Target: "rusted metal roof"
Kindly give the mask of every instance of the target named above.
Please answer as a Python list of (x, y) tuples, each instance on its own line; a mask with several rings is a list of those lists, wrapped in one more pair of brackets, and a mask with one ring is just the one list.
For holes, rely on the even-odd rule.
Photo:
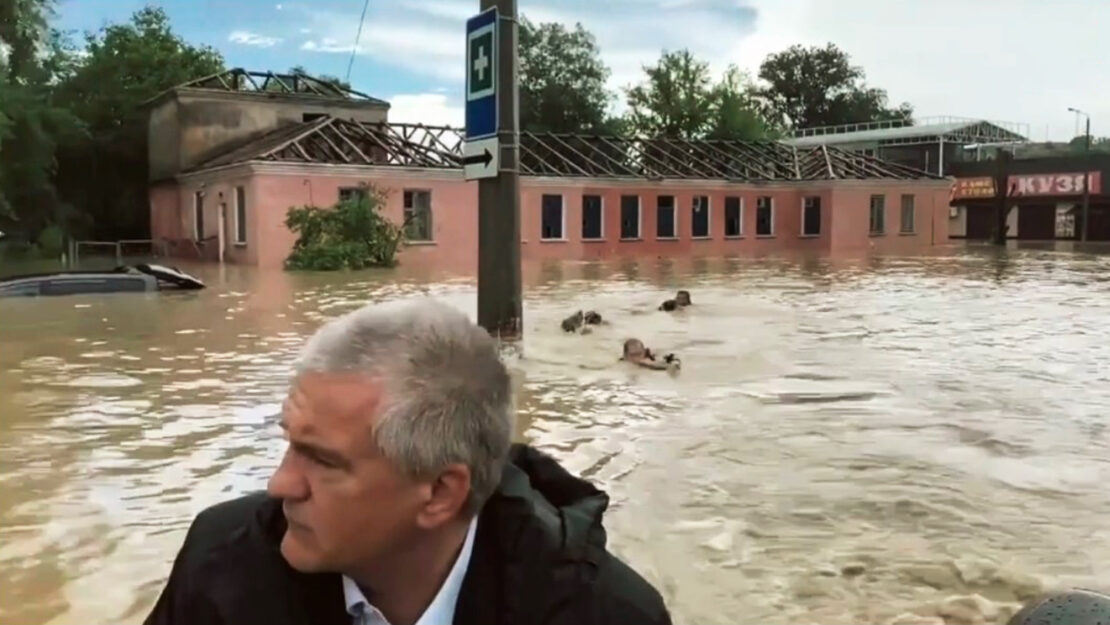
[[(731, 140), (693, 140), (521, 132), (520, 137), (520, 170), (525, 176), (646, 179), (717, 179), (742, 182), (827, 180), (942, 179), (935, 174), (832, 147), (797, 148), (778, 142), (755, 142)], [(328, 117), (283, 128), (194, 167), (193, 171), (251, 161), (454, 169), (461, 168), (463, 130), (451, 127), (390, 123), (371, 123)]]

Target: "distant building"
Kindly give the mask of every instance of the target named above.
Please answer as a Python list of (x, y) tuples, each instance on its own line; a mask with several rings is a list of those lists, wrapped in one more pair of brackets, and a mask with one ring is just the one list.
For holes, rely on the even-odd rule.
[[(792, 249), (832, 252), (896, 251), (907, 254), (948, 241), (950, 181), (909, 167), (833, 147), (795, 147), (776, 142), (694, 141), (544, 134), (521, 132), (521, 221), (524, 258), (592, 259), (619, 256), (718, 256), (766, 253)], [(152, 179), (150, 195), (152, 238), (162, 241), (173, 255), (271, 267), (281, 266), (296, 238), (283, 224), (288, 207), (306, 205), (328, 206), (373, 184), (391, 191), (384, 214), (406, 228), (407, 240), (400, 261), (474, 267), (477, 256), (477, 184), (462, 178), (460, 129), (388, 123), (387, 103), (300, 76), (305, 86), (297, 88), (289, 76), (236, 71), (177, 87), (154, 101), (150, 119)]]
[(968, 118), (944, 117), (932, 117), (909, 121), (897, 120), (797, 129), (785, 143), (799, 148), (823, 145), (832, 146), (940, 175), (948, 175), (952, 163), (981, 159), (983, 147), (1027, 143), (1028, 129), (1023, 125)]
[[(1082, 236), (1082, 221), (1083, 171), (1089, 172), (1090, 188), (1087, 241), (1110, 241), (1110, 191), (1106, 188), (1110, 180), (1110, 154), (1096, 152), (1088, 155), (1030, 158), (1016, 158), (1010, 162), (1005, 193), (1010, 197), (1006, 223), (1008, 239), (1045, 241), (1052, 240), (1080, 240)], [(991, 160), (954, 164), (950, 173), (957, 178), (952, 193), (951, 221), (949, 231), (952, 238), (983, 240), (991, 238), (994, 229), (997, 192), (994, 178), (998, 173), (998, 162)]]
[(155, 184), (172, 180), (176, 175), (229, 150), (247, 143), (272, 131), (331, 115), (373, 123), (386, 121), (389, 103), (303, 74), (294, 75), (233, 69), (221, 73), (201, 78), (167, 90), (144, 104), (148, 110), (148, 145), (150, 180)]

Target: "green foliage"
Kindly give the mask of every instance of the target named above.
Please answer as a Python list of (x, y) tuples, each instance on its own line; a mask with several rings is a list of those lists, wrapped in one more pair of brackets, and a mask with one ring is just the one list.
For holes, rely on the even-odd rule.
[(345, 269), (357, 270), (372, 267), (393, 267), (396, 263), (396, 253), (403, 239), (403, 230), (380, 213), (385, 201), (385, 193), (372, 187), (366, 187), (366, 192), (358, 195), (353, 199), (341, 201), (331, 208), (309, 206), (289, 208), (284, 225), (299, 236), (285, 264), (287, 269), (330, 271)]
[(627, 90), (628, 103), (631, 109), (627, 124), (639, 134), (650, 136), (667, 136), (694, 139), (698, 138), (760, 140), (768, 137), (770, 125), (760, 115), (755, 89), (748, 75), (731, 65), (715, 86), (711, 81), (708, 63), (695, 58), (690, 51), (685, 49), (674, 52), (664, 52), (656, 65), (644, 68), (647, 81)]
[(865, 76), (862, 68), (852, 65), (848, 54), (830, 43), (823, 47), (806, 47), (795, 45), (781, 52), (769, 55), (761, 64), (759, 76), (766, 84), (760, 93), (767, 116), (776, 122), (797, 128), (912, 118), (913, 108), (907, 102), (893, 108), (888, 106), (886, 92), (881, 89), (867, 87), (864, 83)]
[(600, 52), (593, 35), (577, 23), (572, 31), (559, 23), (543, 23), (536, 25), (522, 17), (519, 32), (519, 68), (520, 126), (523, 131), (568, 133), (583, 132), (595, 133), (604, 130), (606, 123), (606, 111), (614, 96), (606, 88), (605, 84), (611, 72), (600, 59)]
[(223, 69), (223, 60), (212, 48), (190, 46), (172, 32), (166, 15), (161, 9), (149, 7), (137, 11), (127, 23), (109, 25), (84, 37), (84, 48), (79, 54), (63, 34), (47, 27), (53, 11), (53, 0), (10, 0), (0, 3), (0, 41), (10, 50), (5, 59), (0, 54), (0, 222), (29, 242), (37, 241), (44, 230), (54, 225), (70, 233), (82, 232), (107, 238), (144, 237), (148, 234), (146, 126), (142, 103), (170, 87)]
[(54, 85), (69, 76), (74, 57), (59, 34), (46, 29), (47, 18), (52, 14), (52, 3), (44, 0), (12, 0), (0, 4), (0, 47), (6, 48), (7, 55), (0, 54), (0, 223), (8, 228), (16, 223), (19, 231), (33, 235), (50, 223), (58, 223), (66, 218), (67, 208), (56, 192), (53, 180), (56, 173), (56, 151), (62, 145), (82, 137), (82, 124), (65, 108), (58, 105), (54, 96)]
[[(1098, 137), (1092, 136), (1090, 139), (1090, 150), (1093, 152), (1105, 153), (1110, 151), (1110, 137)], [(1079, 154), (1085, 153), (1087, 148), (1087, 139), (1086, 135), (1079, 135), (1070, 140), (1068, 145), (1072, 153)]]
[(65, 250), (65, 235), (61, 228), (57, 226), (52, 225), (43, 229), (40, 233), (37, 240), (37, 246), (40, 254), (44, 257), (57, 257)]
[(712, 114), (707, 135), (710, 139), (761, 140), (778, 138), (778, 134), (760, 113), (757, 91), (749, 76), (733, 64), (726, 71), (722, 79), (713, 89), (710, 95), (712, 106)]
[(76, 204), (91, 226), (91, 235), (106, 238), (131, 237), (142, 238), (148, 234), (148, 160), (146, 138), (146, 111), (141, 105), (167, 89), (187, 81), (224, 70), (223, 59), (214, 49), (206, 46), (192, 46), (173, 33), (167, 15), (159, 8), (147, 7), (137, 11), (127, 23), (109, 25), (85, 36), (85, 56), (70, 78), (58, 85), (58, 99), (82, 120), (92, 134), (89, 140), (60, 152), (58, 185), (64, 195)]

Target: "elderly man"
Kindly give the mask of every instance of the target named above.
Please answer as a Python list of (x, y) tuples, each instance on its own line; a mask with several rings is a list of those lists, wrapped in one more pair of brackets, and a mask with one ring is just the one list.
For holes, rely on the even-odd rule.
[(411, 303), (367, 306), (327, 324), (306, 344), (283, 408), (282, 423), (289, 445), (264, 494), (249, 495), (208, 508), (193, 521), (160, 598), (145, 623), (163, 625), (389, 625), (670, 624), (669, 614), (657, 590), (606, 550), (602, 515), (608, 504), (607, 495), (564, 470), (551, 458), (526, 446), (511, 444), (513, 424), (509, 375), (487, 333), (453, 308), (426, 299)]

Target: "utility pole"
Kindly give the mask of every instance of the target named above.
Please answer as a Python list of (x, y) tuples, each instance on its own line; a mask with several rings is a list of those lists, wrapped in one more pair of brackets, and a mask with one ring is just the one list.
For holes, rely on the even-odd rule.
[(1091, 178), (1090, 172), (1091, 168), (1091, 145), (1090, 122), (1090, 116), (1086, 114), (1085, 140), (1084, 175), (1083, 174), (1084, 185), (1082, 205), (1082, 231), (1081, 241), (1085, 243), (1088, 239), (1089, 211)]
[(522, 301), (520, 202), (519, 184), (518, 43), (517, 0), (480, 0), (480, 13), (467, 21), (467, 50), (466, 137), (463, 162), (466, 179), (478, 181), (478, 272), (477, 315), (479, 324), (494, 336), (505, 342), (519, 342), (523, 332)]
[(1090, 115), (1083, 111), (1070, 107), (1069, 106), (1068, 110), (1086, 118), (1085, 132), (1085, 148), (1083, 162), (1083, 178), (1084, 184), (1081, 214), (1081, 241), (1085, 243), (1088, 239), (1089, 212), (1091, 177), (1091, 145), (1090, 122)]
[(1008, 184), (1011, 167), (1012, 154), (1004, 148), (999, 148), (996, 161), (996, 169), (994, 175), (995, 198), (994, 217), (994, 226), (992, 234), (992, 244), (999, 246), (1005, 246), (1007, 241), (1008, 221), (1010, 206), (1010, 192)]

